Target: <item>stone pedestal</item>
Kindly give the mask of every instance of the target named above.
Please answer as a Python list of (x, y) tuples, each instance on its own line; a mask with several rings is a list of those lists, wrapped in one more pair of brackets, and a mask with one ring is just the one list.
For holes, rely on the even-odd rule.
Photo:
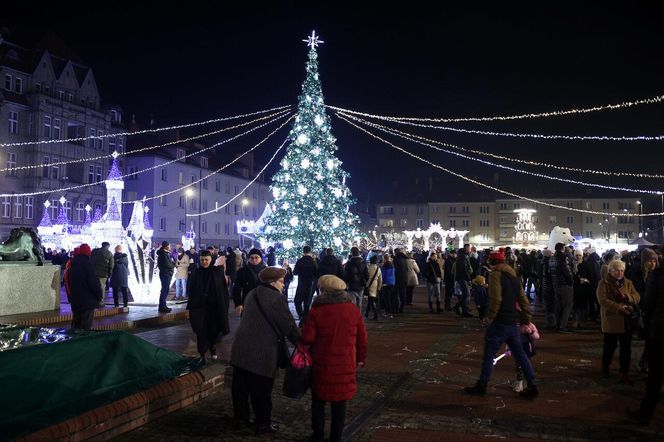
[(0, 263), (0, 316), (37, 312), (58, 309), (60, 305), (60, 266), (55, 266), (46, 261), (44, 266), (37, 266), (33, 263)]

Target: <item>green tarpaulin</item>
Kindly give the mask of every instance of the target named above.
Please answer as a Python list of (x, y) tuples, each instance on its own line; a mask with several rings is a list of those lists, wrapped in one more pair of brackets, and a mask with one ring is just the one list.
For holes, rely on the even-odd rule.
[(186, 371), (189, 360), (182, 355), (156, 346), (128, 333), (118, 331), (114, 332), (91, 332), (73, 336), (70, 340), (49, 344), (29, 346), (0, 352), (0, 440), (8, 440), (63, 421), (105, 404), (140, 391), (177, 376)]

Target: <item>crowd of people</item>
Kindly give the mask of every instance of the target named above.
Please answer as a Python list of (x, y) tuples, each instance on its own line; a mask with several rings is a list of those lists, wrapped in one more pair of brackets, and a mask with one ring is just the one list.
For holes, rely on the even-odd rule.
[[(362, 250), (354, 246), (346, 257), (336, 256), (332, 247), (316, 252), (306, 245), (292, 267), (287, 259), (277, 266), (275, 250), (216, 248), (184, 250), (179, 243), (173, 250), (167, 241), (153, 252), (162, 285), (158, 311), (169, 312), (166, 301), (174, 275), (177, 299), (186, 299), (202, 365), (208, 357), (218, 358), (216, 345), (230, 330), (228, 317), (232, 298), (235, 314), (241, 318), (230, 356), (233, 373), (232, 393), (236, 428), (248, 427), (250, 401), (258, 434), (275, 432), (271, 419), (271, 395), (284, 341), (305, 344), (313, 349), (312, 424), (315, 440), (323, 440), (325, 402), (332, 403), (332, 440), (340, 440), (346, 404), (356, 391), (355, 370), (366, 361), (367, 338), (364, 321), (395, 318), (413, 304), (413, 290), (422, 280), (426, 286), (428, 311), (433, 314), (452, 312), (461, 317), (477, 318), (486, 329), (481, 375), (475, 385), (464, 388), (468, 394), (485, 395), (498, 350), (506, 343), (519, 373), (514, 390), (531, 400), (539, 396), (535, 373), (530, 361), (539, 332), (532, 322), (531, 303), (542, 305), (546, 331), (568, 334), (583, 328), (600, 328), (603, 335), (602, 376), (611, 377), (610, 365), (619, 346), (619, 383), (633, 385), (630, 375), (632, 338), (638, 332), (645, 340), (645, 349), (639, 360), (639, 368), (648, 374), (648, 390), (639, 410), (629, 414), (638, 423), (647, 423), (652, 418), (664, 377), (664, 357), (655, 349), (664, 339), (664, 274), (661, 252), (649, 248), (633, 253), (609, 251), (600, 256), (594, 249), (576, 250), (559, 242), (553, 250), (477, 250), (467, 244), (458, 250), (438, 248), (432, 251)], [(74, 312), (73, 328), (90, 329), (94, 309), (99, 306), (109, 278), (116, 307), (121, 293), (125, 307), (131, 295), (127, 288), (127, 256), (120, 245), (111, 253), (107, 242), (94, 251), (84, 244), (74, 250), (71, 260), (61, 253), (49, 257), (63, 266), (65, 286)], [(295, 275), (299, 278), (293, 299), (295, 317), (288, 307), (288, 288)]]

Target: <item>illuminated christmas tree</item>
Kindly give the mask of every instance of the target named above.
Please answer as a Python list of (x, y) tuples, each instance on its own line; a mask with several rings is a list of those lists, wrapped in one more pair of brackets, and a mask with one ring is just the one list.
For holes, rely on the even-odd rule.
[(265, 221), (264, 235), (266, 240), (283, 246), (280, 256), (291, 256), (301, 251), (293, 249), (308, 243), (314, 250), (334, 246), (338, 249), (347, 246), (357, 235), (358, 216), (349, 213), (349, 206), (354, 202), (350, 191), (346, 185), (347, 174), (341, 167), (341, 162), (334, 155), (337, 148), (326, 113), (318, 70), (316, 46), (323, 42), (313, 33), (306, 41), (310, 47), (309, 59), (306, 65), (306, 76), (299, 99), (298, 112), (289, 135), (290, 141), (286, 154), (280, 163), (282, 168), (274, 175), (271, 189), (274, 199), (271, 205), (272, 213)]

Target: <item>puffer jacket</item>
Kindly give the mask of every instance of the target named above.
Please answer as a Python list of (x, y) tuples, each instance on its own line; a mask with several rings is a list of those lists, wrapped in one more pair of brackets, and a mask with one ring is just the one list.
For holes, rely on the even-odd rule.
[(95, 248), (91, 253), (90, 261), (93, 268), (97, 277), (102, 278), (109, 278), (112, 274), (114, 263), (114, 255), (107, 247)]
[(415, 260), (409, 257), (407, 261), (408, 269), (408, 279), (407, 286), (416, 286), (419, 284), (418, 277), (420, 270)]
[(157, 258), (157, 266), (159, 270), (159, 273), (165, 275), (172, 274), (174, 270), (175, 265), (169, 253), (162, 248), (157, 251), (158, 260)]
[(549, 260), (549, 272), (554, 289), (560, 287), (573, 287), (573, 277), (568, 256), (561, 252), (556, 252)]
[(382, 278), (382, 273), (380, 267), (376, 264), (369, 264), (368, 268), (369, 278), (368, 286), (369, 292), (369, 296), (373, 297), (377, 296), (379, 291), (382, 286), (383, 281)]
[(367, 334), (360, 311), (355, 305), (353, 300), (345, 291), (336, 293), (324, 293), (316, 298), (302, 328), (301, 341), (310, 345), (313, 365), (312, 391), (317, 399), (333, 402), (351, 400), (357, 391), (356, 372), (357, 363), (366, 363), (367, 347)]
[(344, 268), (344, 281), (346, 282), (349, 291), (361, 291), (365, 286), (368, 283), (369, 277), (368, 269), (365, 260), (360, 256), (354, 256), (348, 260)]

